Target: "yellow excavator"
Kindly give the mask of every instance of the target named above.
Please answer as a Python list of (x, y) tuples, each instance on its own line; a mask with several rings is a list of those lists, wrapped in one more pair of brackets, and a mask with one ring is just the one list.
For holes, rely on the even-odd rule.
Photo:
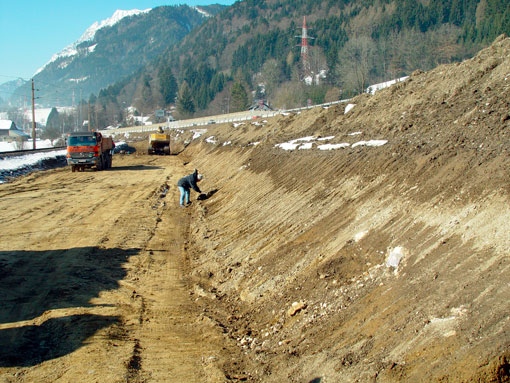
[(165, 133), (160, 126), (158, 133), (154, 133), (150, 134), (149, 139), (148, 154), (150, 155), (155, 154), (159, 154), (170, 155), (170, 135)]

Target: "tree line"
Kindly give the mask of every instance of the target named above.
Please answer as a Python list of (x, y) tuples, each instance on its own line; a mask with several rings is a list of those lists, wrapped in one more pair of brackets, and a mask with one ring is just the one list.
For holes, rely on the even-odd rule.
[[(276, 108), (303, 106), (310, 102), (317, 103), (349, 97), (362, 92), (371, 84), (407, 75), (417, 69), (428, 70), (438, 65), (463, 60), (491, 42), (498, 34), (510, 32), (510, 3), (502, 0), (431, 0), (427, 2), (417, 0), (339, 1), (333, 0), (313, 1), (305, 0), (268, 2), (255, 0), (236, 3), (215, 20), (192, 32), (180, 47), (169, 51), (143, 70), (103, 90), (89, 101), (94, 105), (98, 121), (90, 121), (100, 126), (121, 119), (124, 105), (134, 105), (140, 113), (148, 114), (156, 109), (166, 109), (175, 104), (177, 118), (228, 112), (245, 109), (257, 99), (263, 99)], [(320, 14), (322, 9), (329, 9), (328, 15), (308, 21), (311, 47), (309, 53), (310, 73), (304, 72), (298, 46), (302, 14)], [(304, 82), (306, 74), (312, 77), (310, 81)]]

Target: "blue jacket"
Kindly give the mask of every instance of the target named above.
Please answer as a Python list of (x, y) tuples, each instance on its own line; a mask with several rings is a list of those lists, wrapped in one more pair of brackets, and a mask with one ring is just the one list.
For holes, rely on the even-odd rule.
[(198, 186), (197, 184), (197, 180), (198, 172), (196, 169), (195, 172), (187, 176), (183, 177), (178, 181), (177, 186), (183, 187), (184, 189), (188, 190), (192, 187), (197, 193), (201, 193), (201, 191)]

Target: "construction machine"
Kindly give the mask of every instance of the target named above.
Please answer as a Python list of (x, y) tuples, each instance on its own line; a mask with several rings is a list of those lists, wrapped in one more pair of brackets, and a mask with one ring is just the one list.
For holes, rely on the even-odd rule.
[(155, 154), (163, 154), (170, 155), (170, 135), (165, 133), (160, 129), (159, 133), (154, 133), (150, 134), (149, 138), (148, 155)]

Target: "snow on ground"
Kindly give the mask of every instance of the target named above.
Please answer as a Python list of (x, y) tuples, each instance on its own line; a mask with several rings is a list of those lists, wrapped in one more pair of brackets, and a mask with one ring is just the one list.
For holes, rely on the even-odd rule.
[(285, 150), (293, 150), (303, 145), (303, 142), (307, 142), (312, 141), (316, 139), (314, 136), (306, 136), (308, 137), (304, 137), (292, 140), (285, 143), (277, 144), (276, 143), (275, 147), (279, 147)]
[[(46, 160), (62, 157), (66, 155), (66, 149), (55, 149), (57, 150), (40, 153), (40, 152), (16, 156), (0, 157), (0, 183), (4, 183), (5, 181), (4, 177), (7, 177), (15, 175), (15, 173), (20, 174), (24, 173), (28, 169), (32, 169), (37, 168), (38, 164), (39, 164)], [(0, 152), (8, 152), (18, 150), (15, 143), (0, 142)], [(50, 140), (36, 140), (36, 148), (40, 149), (45, 148), (51, 148), (52, 146)], [(30, 141), (25, 144), (25, 149), (32, 149), (32, 142)]]
[(344, 114), (346, 114), (355, 107), (355, 104), (348, 104), (345, 108)]
[(359, 146), (373, 146), (371, 147), (381, 146), (385, 145), (387, 142), (387, 140), (371, 140), (367, 141), (360, 141), (353, 144), (352, 145), (353, 148)]
[(339, 144), (327, 144), (319, 145), (318, 148), (320, 150), (332, 150), (344, 148), (351, 146), (347, 143), (341, 143)]
[(54, 151), (39, 153), (27, 154), (20, 156), (6, 157), (0, 160), (0, 171), (4, 171), (7, 170), (11, 171), (30, 166), (32, 166), (43, 160), (57, 157), (58, 156), (66, 156), (66, 149), (60, 149)]
[(403, 81), (404, 81), (410, 76), (406, 76), (393, 80), (392, 80), (385, 82), (372, 85), (367, 88), (366, 91), (368, 93), (374, 94), (375, 92), (379, 90), (390, 86), (396, 83)]
[(198, 129), (196, 130), (192, 130), (192, 131), (194, 134), (192, 138), (192, 140), (196, 139), (200, 137), (208, 131), (205, 129)]
[[(28, 140), (30, 141), (25, 142), (23, 148), (19, 148), (17, 143), (11, 142), (6, 142), (0, 141), (0, 152), (4, 152), (20, 150), (26, 150), (31, 149), (33, 148), (33, 144), (32, 140)], [(50, 148), (54, 145), (51, 145), (51, 141), (49, 140), (36, 140), (36, 148), (39, 149), (46, 148)]]
[[(334, 136), (330, 136), (321, 138), (317, 138), (313, 136), (309, 136), (300, 138), (288, 141), (288, 142), (277, 144), (274, 146), (285, 150), (306, 149), (312, 149), (315, 141), (324, 141), (329, 140), (334, 138)], [(364, 146), (375, 147), (384, 145), (389, 141), (385, 140), (369, 140), (367, 141), (359, 141), (355, 143), (351, 144), (347, 143), (329, 144), (325, 144), (317, 145), (318, 150), (331, 150), (350, 147), (354, 148), (358, 146)], [(361, 132), (356, 132), (348, 135), (354, 135), (361, 134)]]

